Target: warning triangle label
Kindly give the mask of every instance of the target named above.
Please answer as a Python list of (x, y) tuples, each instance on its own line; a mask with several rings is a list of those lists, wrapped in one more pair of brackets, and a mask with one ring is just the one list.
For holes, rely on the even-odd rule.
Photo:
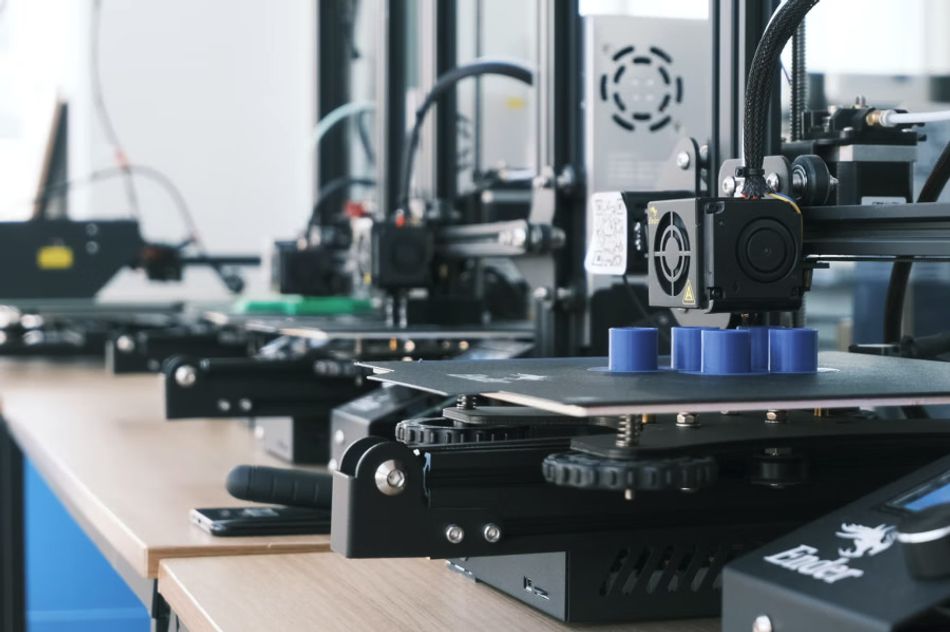
[(684, 305), (695, 305), (696, 301), (693, 289), (690, 281), (688, 279), (687, 281), (684, 292), (682, 301)]

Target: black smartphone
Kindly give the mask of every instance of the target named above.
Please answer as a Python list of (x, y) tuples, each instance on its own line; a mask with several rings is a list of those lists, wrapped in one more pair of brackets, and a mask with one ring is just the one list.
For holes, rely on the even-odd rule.
[(291, 535), (296, 534), (327, 534), (330, 530), (330, 510), (300, 507), (270, 506), (250, 506), (248, 507), (214, 508), (199, 508), (191, 510), (191, 521), (211, 535), (220, 536)]

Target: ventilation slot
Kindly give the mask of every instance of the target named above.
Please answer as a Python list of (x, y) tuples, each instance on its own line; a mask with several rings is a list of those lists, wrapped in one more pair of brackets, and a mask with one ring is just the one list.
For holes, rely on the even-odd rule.
[(607, 576), (600, 586), (599, 592), (601, 596), (605, 596), (611, 592), (627, 559), (629, 558), (631, 553), (629, 549), (622, 549), (616, 555), (612, 563)]
[[(620, 49), (610, 57), (610, 65), (599, 77), (599, 92), (601, 101), (618, 127), (630, 132), (644, 129), (649, 133), (659, 132), (673, 123), (670, 105), (681, 103), (683, 98), (683, 78), (677, 75), (673, 58), (667, 51), (656, 46), (649, 47), (643, 54), (634, 55), (635, 46), (629, 45)], [(643, 122), (645, 126), (634, 125)]]

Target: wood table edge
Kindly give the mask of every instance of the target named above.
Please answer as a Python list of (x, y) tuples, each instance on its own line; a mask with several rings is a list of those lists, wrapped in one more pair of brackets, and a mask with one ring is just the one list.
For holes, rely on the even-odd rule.
[[(11, 433), (24, 455), (37, 471), (62, 505), (100, 549), (102, 543), (108, 544), (110, 549), (119, 555), (137, 574), (146, 579), (154, 579), (155, 575), (150, 569), (147, 544), (137, 537), (73, 472), (37, 445), (26, 426), (18, 423), (15, 416), (6, 411), (4, 417)], [(96, 515), (83, 508), (91, 506), (99, 508)], [(80, 496), (84, 502), (77, 501)]]
[(163, 561), (158, 564), (157, 579), (158, 584), (157, 589), (159, 593), (168, 605), (170, 609), (182, 622), (190, 632), (222, 632), (221, 628), (216, 625), (210, 615), (200, 606), (195, 598), (182, 584), (175, 572)]
[(297, 542), (293, 543), (269, 542), (259, 544), (251, 544), (227, 546), (185, 549), (179, 546), (171, 547), (154, 546), (146, 550), (147, 566), (149, 577), (160, 577), (162, 562), (166, 560), (223, 557), (236, 557), (266, 555), (318, 553), (331, 553), (330, 544), (328, 540), (324, 542), (305, 543)]

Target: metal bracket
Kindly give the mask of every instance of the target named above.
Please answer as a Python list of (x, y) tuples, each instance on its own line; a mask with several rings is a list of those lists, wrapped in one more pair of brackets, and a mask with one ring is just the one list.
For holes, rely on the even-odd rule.
[(329, 411), (375, 386), (364, 382), (364, 370), (358, 368), (349, 360), (339, 360), (323, 357), (306, 356), (294, 359), (234, 358), (208, 358), (176, 357), (168, 360), (164, 368), (165, 379), (166, 415), (167, 419), (204, 418), (310, 416), (325, 414), (329, 420)]

